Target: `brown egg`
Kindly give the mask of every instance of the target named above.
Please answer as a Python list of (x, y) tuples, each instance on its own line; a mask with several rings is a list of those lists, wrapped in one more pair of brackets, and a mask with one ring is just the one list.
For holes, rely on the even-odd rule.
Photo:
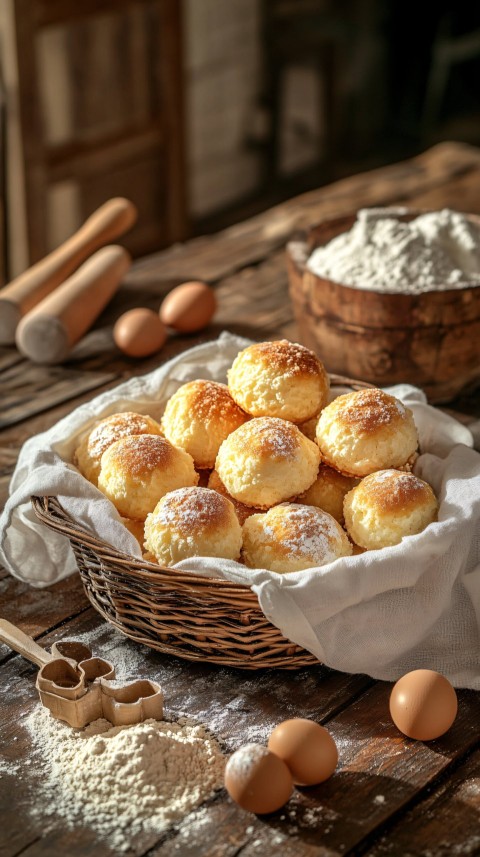
[(294, 718), (285, 721), (276, 726), (270, 736), (268, 743), (268, 748), (285, 762), (291, 772), (294, 783), (298, 785), (313, 785), (324, 781), (332, 775), (337, 765), (338, 759), (338, 753), (336, 745), (332, 737), (326, 729), (312, 720), (300, 718)]
[(248, 744), (236, 751), (228, 760), (225, 771), (225, 786), (232, 799), (244, 809), (259, 814), (271, 813), (282, 807), (288, 800), (291, 794), (293, 786), (291, 775), (285, 763), (265, 747), (255, 744)]
[(198, 281), (193, 281), (181, 284), (168, 293), (161, 305), (159, 312), (160, 318), (164, 324), (182, 333), (190, 333), (198, 331), (207, 326), (216, 311), (216, 299), (213, 289), (205, 283)]
[(113, 329), (113, 338), (118, 348), (127, 355), (133, 357), (145, 357), (155, 353), (164, 345), (167, 337), (167, 332), (157, 313), (150, 309), (139, 307), (123, 313), (116, 322)]
[(426, 741), (432, 740), (441, 736), (450, 728), (454, 721), (457, 713), (457, 697), (454, 689), (448, 680), (440, 674), (434, 671), (426, 669), (420, 669), (408, 673), (398, 680), (392, 690), (389, 703), (391, 716), (398, 729), (408, 737), (419, 740)]

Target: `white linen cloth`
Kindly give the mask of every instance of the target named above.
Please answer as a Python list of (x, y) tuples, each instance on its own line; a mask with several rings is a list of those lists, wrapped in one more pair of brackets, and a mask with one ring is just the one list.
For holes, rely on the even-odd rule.
[[(480, 689), (480, 455), (474, 451), (471, 433), (457, 421), (426, 404), (424, 393), (414, 387), (402, 385), (389, 389), (413, 410), (420, 437), (421, 453), (414, 471), (432, 485), (440, 501), (438, 521), (416, 536), (406, 538), (395, 547), (340, 559), (321, 568), (281, 575), (265, 570), (250, 570), (236, 562), (206, 558), (185, 559), (178, 567), (251, 585), (267, 618), (289, 639), (305, 647), (331, 668), (353, 673), (365, 673), (377, 679), (394, 680), (411, 669), (423, 667), (439, 670), (456, 686)], [(67, 512), (90, 531), (128, 553), (140, 556), (138, 543), (123, 526), (112, 504), (69, 463), (81, 435), (99, 418), (125, 409), (160, 417), (167, 400), (182, 383), (199, 377), (223, 381), (235, 355), (249, 343), (227, 333), (217, 340), (193, 348), (148, 375), (132, 379), (81, 406), (50, 429), (24, 443), (11, 483), (9, 498), (0, 522), (0, 558), (13, 575), (39, 588), (72, 574), (77, 568), (68, 540), (37, 522), (30, 503), (30, 495), (56, 495)]]

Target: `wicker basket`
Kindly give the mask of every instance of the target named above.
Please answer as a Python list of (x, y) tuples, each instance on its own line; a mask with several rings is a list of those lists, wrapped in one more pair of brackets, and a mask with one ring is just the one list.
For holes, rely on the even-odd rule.
[[(37, 517), (51, 529), (70, 539), (86, 594), (94, 608), (108, 621), (133, 640), (165, 653), (194, 661), (207, 662), (251, 670), (265, 668), (295, 669), (319, 663), (315, 656), (283, 637), (279, 629), (268, 621), (259, 606), (257, 596), (249, 587), (221, 579), (215, 579), (160, 566), (132, 557), (89, 533), (68, 515), (55, 497), (32, 497), (32, 504)], [(331, 384), (342, 384), (357, 390), (371, 385), (331, 375)]]

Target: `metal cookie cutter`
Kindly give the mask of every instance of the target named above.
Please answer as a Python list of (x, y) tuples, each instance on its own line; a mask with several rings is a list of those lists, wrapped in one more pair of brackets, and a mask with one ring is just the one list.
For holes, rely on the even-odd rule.
[(103, 716), (114, 725), (130, 725), (150, 718), (159, 719), (163, 718), (163, 694), (160, 685), (150, 680), (140, 680), (122, 683), (115, 682), (115, 668), (109, 661), (93, 656), (89, 647), (79, 641), (64, 641), (53, 644), (51, 653), (38, 646), (34, 640), (4, 619), (0, 619), (0, 640), (40, 667), (36, 683), (42, 704), (49, 709), (53, 716), (77, 728), (82, 728), (90, 722)]

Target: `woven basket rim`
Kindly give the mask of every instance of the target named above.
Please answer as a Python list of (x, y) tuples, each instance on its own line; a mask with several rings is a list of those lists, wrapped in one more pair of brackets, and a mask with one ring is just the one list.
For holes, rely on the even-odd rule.
[(298, 669), (319, 664), (318, 658), (300, 645), (285, 638), (279, 628), (271, 623), (260, 608), (257, 595), (251, 587), (219, 578), (202, 577), (174, 568), (164, 568), (110, 549), (110, 545), (92, 537), (86, 530), (76, 528), (55, 496), (32, 497), (33, 510), (42, 523), (70, 540), (86, 596), (91, 604), (104, 619), (135, 642), (146, 645), (155, 650), (193, 662), (202, 662), (248, 670), (269, 669)]
[(175, 584), (189, 589), (191, 585), (207, 587), (213, 584), (221, 586), (229, 590), (231, 595), (251, 592), (251, 587), (218, 577), (197, 574), (187, 569), (177, 569), (160, 565), (141, 558), (135, 557), (114, 547), (107, 541), (94, 536), (72, 518), (61, 505), (57, 497), (50, 495), (44, 496), (32, 496), (31, 500), (35, 513), (40, 520), (48, 526), (63, 535), (72, 540), (80, 541), (84, 547), (90, 547), (96, 552), (100, 552), (104, 560), (112, 559), (116, 562), (124, 566), (124, 573), (145, 581), (152, 579), (158, 579), (159, 575), (175, 578)]

